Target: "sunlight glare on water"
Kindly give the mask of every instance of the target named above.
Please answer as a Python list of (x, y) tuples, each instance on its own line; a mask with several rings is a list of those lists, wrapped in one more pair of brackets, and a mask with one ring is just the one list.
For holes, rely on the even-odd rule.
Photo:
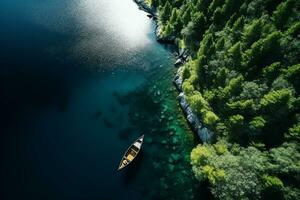
[(115, 39), (120, 40), (125, 46), (133, 48), (143, 46), (149, 43), (150, 40), (145, 32), (151, 33), (151, 23), (145, 23), (146, 14), (138, 9), (136, 4), (131, 0), (85, 0), (80, 2), (80, 6), (83, 11), (79, 17), (85, 20), (85, 25), (90, 29), (97, 29), (103, 31), (103, 27), (105, 27), (105, 33), (115, 37)]
[[(113, 66), (128, 64), (132, 64), (135, 66), (140, 66), (143, 64), (137, 62), (137, 54), (149, 45), (153, 40), (153, 30), (152, 21), (147, 18), (146, 13), (139, 10), (137, 5), (131, 0), (81, 0), (75, 6), (77, 10), (73, 15), (80, 25), (78, 31), (80, 36), (72, 50), (77, 56), (88, 59), (88, 62), (106, 64), (104, 63), (116, 64)], [(104, 66), (97, 66), (101, 69)]]
[[(72, 34), (73, 38), (69, 41), (63, 41), (67, 52), (69, 52), (68, 57), (76, 58), (94, 68), (95, 67), (101, 70), (107, 68), (108, 64), (112, 68), (129, 65), (141, 68), (145, 68), (144, 64), (137, 57), (155, 41), (153, 31), (153, 24), (152, 20), (148, 19), (145, 12), (141, 11), (133, 0), (80, 0), (76, 1), (70, 0), (63, 1), (64, 9), (59, 9), (62, 0), (52, 0), (50, 7), (48, 1), (42, 1), (30, 0), (34, 2), (26, 7), (26, 15), (31, 17), (33, 23), (52, 31), (63, 34)], [(59, 53), (60, 49), (57, 50), (55, 46), (48, 51), (55, 54)]]

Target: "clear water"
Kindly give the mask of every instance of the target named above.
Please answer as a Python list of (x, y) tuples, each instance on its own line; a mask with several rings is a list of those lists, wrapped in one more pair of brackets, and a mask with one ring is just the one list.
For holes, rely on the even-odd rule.
[[(175, 100), (176, 94), (172, 88), (171, 80), (174, 72), (173, 66), (174, 58), (169, 50), (156, 42), (154, 34), (154, 23), (137, 6), (132, 0), (25, 0), (1, 0), (0, 5), (0, 57), (1, 67), (0, 71), (1, 147), (1, 199), (142, 199), (169, 195), (171, 197), (178, 196), (178, 188), (184, 189), (180, 184), (172, 189), (164, 187), (178, 177), (172, 175), (173, 167), (168, 164), (169, 153), (179, 149), (182, 155), (186, 155), (180, 147), (173, 144), (165, 145), (170, 130), (180, 132), (181, 128), (186, 129), (186, 123), (179, 123), (176, 116), (180, 111)], [(121, 173), (116, 171), (121, 157), (129, 144), (141, 134), (145, 134), (147, 139), (140, 156), (130, 168)], [(177, 170), (190, 176), (189, 168), (182, 164)], [(161, 113), (164, 106), (169, 106), (166, 113), (167, 121)], [(159, 165), (167, 166), (168, 178)], [(192, 199), (193, 196), (186, 195), (187, 199)]]

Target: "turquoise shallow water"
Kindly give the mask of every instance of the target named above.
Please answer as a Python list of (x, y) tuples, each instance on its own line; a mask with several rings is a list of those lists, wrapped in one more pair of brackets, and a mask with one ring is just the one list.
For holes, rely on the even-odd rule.
[[(0, 71), (1, 145), (1, 199), (144, 199), (148, 198), (175, 199), (192, 199), (197, 196), (194, 191), (187, 155), (193, 144), (193, 135), (187, 131), (188, 138), (182, 136), (187, 129), (176, 101), (176, 94), (171, 82), (175, 69), (173, 68), (174, 58), (168, 48), (157, 43), (154, 34), (154, 25), (132, 0), (86, 0), (72, 1), (48, 0), (44, 1), (34, 0), (23, 1), (19, 0), (2, 0), (0, 4), (1, 45), (0, 49), (1, 65)], [(146, 141), (138, 158), (129, 168), (120, 173), (116, 171), (120, 159), (128, 145), (141, 134), (145, 134)], [(169, 159), (173, 152), (176, 156)], [(187, 149), (184, 144), (190, 144)]]

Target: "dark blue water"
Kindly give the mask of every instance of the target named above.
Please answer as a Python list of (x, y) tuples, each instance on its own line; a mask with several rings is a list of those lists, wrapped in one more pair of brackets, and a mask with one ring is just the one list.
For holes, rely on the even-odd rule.
[[(127, 146), (140, 135), (142, 130), (134, 128), (129, 116), (133, 111), (126, 103), (120, 103), (120, 97), (141, 89), (157, 75), (171, 68), (173, 60), (170, 52), (156, 42), (153, 32), (155, 24), (130, 0), (25, 0), (1, 0), (0, 5), (0, 67), (1, 157), (1, 186), (0, 199), (141, 199), (142, 193), (134, 186), (142, 183), (135, 181), (145, 173), (153, 173), (137, 168), (127, 174), (116, 172), (119, 161)], [(139, 113), (139, 109), (145, 109), (143, 105), (137, 105), (134, 112)]]

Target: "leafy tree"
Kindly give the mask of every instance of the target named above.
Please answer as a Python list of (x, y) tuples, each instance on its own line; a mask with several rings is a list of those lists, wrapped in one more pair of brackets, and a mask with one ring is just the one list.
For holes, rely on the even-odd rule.
[(181, 18), (180, 15), (178, 15), (175, 22), (173, 26), (174, 26), (174, 31), (176, 35), (180, 35), (181, 31), (183, 27), (183, 23)]
[(280, 43), (281, 33), (279, 32), (274, 32), (270, 34), (265, 38), (261, 39), (254, 43), (251, 47), (251, 49), (247, 50), (244, 59), (246, 62), (246, 66), (248, 66), (248, 68), (253, 68), (250, 70), (250, 75), (252, 76), (257, 73), (258, 73), (258, 67), (264, 67), (274, 62), (278, 61), (281, 57), (281, 50)]
[[(191, 156), (191, 161), (194, 174), (199, 181), (208, 183), (213, 196), (217, 199), (297, 199), (300, 194), (299, 152), (300, 90), (300, 21), (300, 4), (295, 0), (200, 0), (162, 0), (159, 4), (159, 23), (165, 35), (174, 35), (180, 48), (188, 49), (190, 55), (189, 60), (180, 71), (183, 82), (183, 89), (186, 99), (194, 112), (200, 117), (204, 125), (215, 133), (216, 140), (223, 140), (214, 144), (208, 144), (200, 145), (193, 150)], [(228, 145), (228, 141), (235, 143)]]
[(164, 6), (160, 11), (160, 18), (163, 23), (166, 23), (169, 18), (171, 17), (172, 11), (172, 7), (168, 0), (167, 0)]
[(184, 13), (182, 19), (184, 26), (187, 26), (188, 24), (191, 20), (191, 9), (189, 6)]
[(239, 41), (242, 34), (242, 33), (244, 26), (244, 16), (239, 17), (233, 24), (232, 31), (232, 37), (234, 42), (237, 41)]
[(286, 133), (285, 137), (289, 140), (293, 140), (300, 141), (300, 123), (296, 124), (293, 127), (289, 128), (288, 133)]
[(275, 174), (280, 177), (287, 177), (291, 179), (299, 178), (300, 170), (299, 162), (300, 158), (299, 148), (296, 143), (285, 143), (280, 146), (281, 147), (274, 148), (270, 150), (270, 156), (269, 154), (271, 164), (268, 166), (268, 170), (272, 173)]
[(293, 97), (292, 91), (291, 90), (286, 88), (286, 89), (271, 91), (262, 98), (260, 102), (261, 105), (264, 110), (271, 113), (278, 112), (278, 110), (283, 109), (288, 109), (290, 105), (290, 102)]
[(208, 11), (209, 15), (212, 15), (218, 8), (222, 9), (220, 7), (223, 5), (224, 1), (225, 0), (213, 0), (210, 5), (209, 4)]
[(282, 199), (283, 197), (283, 190), (284, 186), (283, 183), (278, 177), (274, 176), (265, 175), (261, 178), (263, 179), (263, 184), (264, 188), (263, 195), (264, 199)]
[(241, 148), (237, 151), (237, 154), (233, 154), (232, 151), (228, 151), (227, 145), (222, 142), (219, 142), (213, 145), (199, 145), (191, 152), (191, 161), (196, 178), (202, 181), (208, 180), (212, 190), (212, 192), (217, 199), (259, 199), (263, 186), (260, 181), (260, 177), (264, 172), (264, 166), (267, 161), (267, 157), (261, 152), (253, 147), (250, 147), (246, 149)]
[(218, 7), (213, 14), (213, 23), (216, 25), (222, 25), (223, 21), (224, 23), (223, 19), (223, 16), (222, 9), (219, 7)]
[(170, 23), (173, 25), (177, 20), (178, 14), (178, 12), (176, 8), (175, 7), (172, 11), (172, 12), (169, 22)]
[(239, 96), (242, 99), (259, 99), (265, 94), (268, 89), (267, 85), (265, 84), (259, 84), (255, 82), (244, 82), (242, 85), (242, 91)]
[(281, 3), (274, 12), (273, 15), (273, 19), (275, 24), (279, 29), (283, 29), (286, 25), (287, 20), (288, 20), (292, 13), (292, 9), (293, 9), (296, 2), (295, 0), (288, 0), (286, 1)]
[(192, 50), (195, 51), (199, 46), (199, 42), (202, 37), (202, 34), (205, 29), (205, 23), (206, 23), (204, 15), (201, 13), (196, 13), (193, 17), (192, 21), (188, 23), (187, 27), (186, 27), (182, 30), (182, 34), (185, 42), (188, 47)]
[(279, 62), (275, 62), (270, 65), (265, 67), (262, 72), (263, 76), (267, 79), (267, 83), (269, 83), (273, 82), (274, 79), (280, 75), (281, 69), (281, 63)]
[(219, 51), (223, 50), (225, 46), (225, 37), (222, 37), (218, 39), (216, 45), (216, 49)]
[(232, 67), (238, 70), (240, 70), (239, 67), (240, 69), (242, 59), (241, 44), (241, 42), (238, 42), (232, 46), (228, 51), (228, 55), (230, 59), (229, 63), (230, 63)]
[(297, 65), (294, 65), (290, 67), (283, 72), (285, 76), (294, 86), (294, 87), (299, 94), (300, 90), (300, 64), (295, 64)]
[(242, 3), (242, 1), (240, 0), (225, 0), (225, 5), (224, 3), (222, 10), (223, 8), (223, 12), (228, 19), (234, 12), (235, 12), (239, 9)]
[(204, 113), (204, 118), (203, 120), (206, 125), (211, 126), (215, 124), (219, 119), (219, 118), (216, 114), (211, 111), (208, 111)]
[(199, 58), (201, 55), (207, 55), (208, 58), (214, 53), (215, 49), (213, 38), (213, 35), (211, 34), (205, 34), (205, 36), (202, 41), (200, 47), (199, 51), (198, 52), (198, 53)]
[(257, 20), (253, 20), (250, 24), (245, 27), (243, 34), (243, 40), (245, 43), (246, 48), (249, 48), (255, 41), (259, 40), (262, 34), (264, 24), (261, 18)]
[(189, 102), (192, 109), (198, 114), (204, 113), (207, 109), (208, 111), (208, 103), (202, 96), (199, 92), (197, 93), (192, 95), (188, 97), (188, 102)]

